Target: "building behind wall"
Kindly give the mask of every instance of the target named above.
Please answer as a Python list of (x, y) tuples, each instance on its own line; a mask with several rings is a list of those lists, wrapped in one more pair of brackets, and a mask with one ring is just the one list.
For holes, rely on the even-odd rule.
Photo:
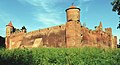
[(96, 26), (95, 30), (88, 29), (88, 28), (82, 25), (81, 26), (80, 17), (80, 9), (75, 6), (71, 6), (67, 9), (66, 10), (66, 14), (67, 22), (65, 24), (51, 27), (49, 28), (42, 29), (29, 32), (27, 32), (27, 30), (24, 25), (22, 28), (23, 29), (16, 29), (12, 24), (12, 22), (9, 23), (6, 27), (6, 38), (5, 45), (6, 43), (6, 48), (12, 49), (13, 48), (21, 48), (28, 47), (26, 48), (41, 47), (68, 47), (66, 48), (73, 47), (82, 47), (86, 46), (95, 47), (116, 48), (117, 48), (117, 37), (112, 35), (112, 28), (105, 28), (105, 31), (103, 31), (102, 23), (101, 21), (99, 26)]

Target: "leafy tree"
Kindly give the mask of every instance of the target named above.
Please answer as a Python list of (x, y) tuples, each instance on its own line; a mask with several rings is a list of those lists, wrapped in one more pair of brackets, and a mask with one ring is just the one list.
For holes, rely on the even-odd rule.
[(3, 47), (5, 47), (5, 38), (0, 36), (0, 48)]
[(120, 0), (115, 0), (111, 3), (113, 7), (112, 11), (116, 11), (115, 12), (117, 11), (119, 16), (120, 14)]
[[(120, 0), (115, 0), (111, 3), (113, 7), (112, 11), (117, 12), (119, 16), (120, 15)], [(118, 25), (117, 29), (120, 29), (120, 23)], [(119, 22), (120, 22), (120, 21)]]
[(117, 28), (118, 29), (120, 29), (120, 22)]

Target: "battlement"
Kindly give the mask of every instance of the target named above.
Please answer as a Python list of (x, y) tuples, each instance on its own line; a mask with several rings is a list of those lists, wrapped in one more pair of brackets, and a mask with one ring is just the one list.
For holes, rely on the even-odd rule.
[(11, 38), (20, 36), (26, 33), (22, 32), (16, 32), (18, 33), (14, 33), (10, 35)]
[(39, 34), (43, 35), (48, 34), (51, 32), (58, 32), (60, 30), (65, 30), (65, 25), (57, 25), (59, 26), (55, 26), (47, 28), (37, 30), (26, 33), (26, 37), (28, 37), (28, 38), (32, 36), (41, 35)]
[(110, 35), (112, 35), (112, 28), (105, 28), (105, 32)]

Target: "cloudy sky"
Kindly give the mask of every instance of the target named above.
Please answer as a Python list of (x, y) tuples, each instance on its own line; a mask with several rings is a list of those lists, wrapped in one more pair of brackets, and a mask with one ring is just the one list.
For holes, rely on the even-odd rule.
[[(72, 2), (74, 2), (75, 0), (0, 0), (0, 36), (5, 36), (5, 27), (11, 20), (15, 28), (21, 28), (22, 26), (26, 26), (28, 32), (34, 30), (40, 29), (57, 25), (62, 24), (64, 24), (66, 21), (66, 16), (65, 9), (67, 9), (70, 5), (71, 7)], [(91, 28), (89, 29), (94, 29), (95, 26), (99, 25), (100, 21), (103, 23), (103, 28), (110, 27), (113, 29), (113, 35), (117, 35), (120, 39), (120, 30), (116, 29), (117, 26), (119, 22), (118, 23), (119, 19), (117, 13), (113, 12), (112, 11), (112, 7), (110, 3), (114, 0), (77, 0), (76, 1), (74, 5), (80, 8), (81, 10), (81, 20), (80, 20), (82, 24), (85, 23), (86, 23), (86, 27)]]

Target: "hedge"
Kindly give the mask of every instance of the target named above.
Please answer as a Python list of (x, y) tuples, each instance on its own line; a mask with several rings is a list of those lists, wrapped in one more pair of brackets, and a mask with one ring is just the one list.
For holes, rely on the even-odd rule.
[(91, 48), (87, 47), (85, 48), (40, 48), (24, 49), (15, 49), (11, 50), (5, 49), (0, 49), (0, 65), (120, 65), (120, 49), (114, 49), (106, 48), (108, 49), (98, 48)]

